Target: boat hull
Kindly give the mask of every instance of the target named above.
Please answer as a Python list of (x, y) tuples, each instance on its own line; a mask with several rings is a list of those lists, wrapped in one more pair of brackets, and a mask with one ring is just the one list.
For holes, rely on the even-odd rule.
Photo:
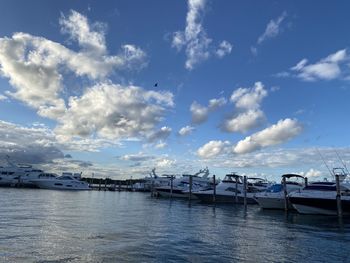
[[(215, 203), (234, 203), (243, 204), (244, 202), (244, 197), (242, 196), (237, 196), (237, 202), (235, 196), (231, 195), (223, 195), (217, 194), (215, 197)], [(202, 193), (197, 192), (193, 194), (197, 197), (197, 198), (203, 202), (209, 203), (213, 203), (214, 202), (213, 195), (214, 194)], [(251, 196), (247, 196), (247, 204), (255, 204), (257, 203), (255, 199)]]
[(91, 190), (91, 189), (88, 184), (81, 182), (80, 184), (71, 182), (53, 182), (37, 180), (34, 180), (32, 181), (38, 188), (43, 189), (62, 190), (67, 190), (71, 191), (78, 190)]
[[(156, 190), (159, 196), (161, 197), (170, 198), (170, 197), (175, 198), (189, 198), (189, 192), (184, 192), (183, 190), (177, 189), (173, 189), (172, 192), (170, 188), (157, 188)], [(195, 195), (193, 193), (191, 199), (196, 199)]]
[[(333, 215), (337, 215), (337, 203), (335, 198), (331, 199), (314, 198), (296, 197), (290, 197), (289, 199), (293, 206), (299, 213), (304, 214), (312, 214)], [(348, 198), (346, 199), (341, 201), (342, 209), (343, 214), (350, 214), (350, 199)]]

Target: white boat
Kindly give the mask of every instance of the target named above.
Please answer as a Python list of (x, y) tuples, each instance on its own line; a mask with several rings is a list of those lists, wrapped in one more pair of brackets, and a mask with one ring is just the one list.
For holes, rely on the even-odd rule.
[(39, 175), (43, 173), (43, 171), (39, 169), (34, 168), (30, 165), (26, 164), (14, 164), (14, 163), (10, 161), (9, 157), (7, 155), (6, 161), (7, 165), (5, 166), (0, 166), (0, 186), (15, 186), (28, 187), (32, 187), (34, 186), (31, 182), (32, 179), (36, 179)]
[(46, 189), (67, 190), (90, 190), (89, 184), (86, 182), (75, 179), (73, 176), (67, 175), (63, 175), (61, 176), (49, 178), (40, 178), (32, 180), (31, 182), (39, 188)]
[[(224, 179), (216, 186), (215, 202), (222, 203), (244, 203), (244, 190), (243, 177), (234, 173), (226, 175)], [(247, 203), (251, 204), (255, 204), (254, 194), (261, 191), (265, 190), (270, 185), (265, 179), (259, 178), (250, 178), (254, 180), (249, 181), (249, 178), (247, 178), (247, 186), (246, 197)], [(213, 197), (214, 193), (213, 189), (206, 190), (194, 192), (195, 196), (202, 201), (207, 202), (212, 202), (214, 201)]]
[[(255, 194), (255, 199), (258, 203), (261, 208), (266, 209), (285, 209), (285, 198), (283, 185), (282, 183), (280, 184), (275, 184), (266, 189), (265, 191), (258, 193)], [(304, 184), (296, 181), (287, 181), (287, 179), (293, 178), (302, 178), (304, 181), (305, 179), (303, 176), (295, 174), (284, 174), (286, 175), (282, 175), (282, 182), (284, 177), (285, 178), (286, 178), (286, 188), (287, 194), (301, 189), (304, 187)], [(293, 208), (291, 207), (293, 206), (289, 205), (289, 209)]]
[[(293, 206), (299, 213), (304, 214), (312, 214), (333, 215), (337, 215), (337, 202), (336, 198), (337, 194), (336, 189), (336, 183), (332, 182), (316, 182), (309, 185), (299, 191), (293, 192), (288, 195), (289, 200)], [(344, 214), (350, 214), (350, 185), (344, 183), (340, 185), (341, 193), (341, 202), (342, 210)]]
[(140, 191), (151, 191), (156, 188), (158, 187), (167, 186), (172, 178), (176, 178), (176, 176), (174, 175), (166, 175), (168, 174), (158, 175), (156, 174), (156, 170), (157, 169), (153, 168), (150, 174), (144, 178), (143, 177), (142, 182), (136, 183), (133, 185), (133, 189)]
[[(164, 197), (169, 197), (188, 198), (190, 193), (190, 179), (192, 176), (192, 192), (198, 191), (210, 187), (211, 181), (209, 177), (209, 169), (205, 168), (200, 170), (200, 171), (193, 175), (186, 174), (182, 175), (182, 177), (174, 179), (173, 182), (169, 181), (168, 185), (164, 186), (156, 187), (156, 190), (159, 196)], [(199, 175), (203, 173), (200, 177)]]

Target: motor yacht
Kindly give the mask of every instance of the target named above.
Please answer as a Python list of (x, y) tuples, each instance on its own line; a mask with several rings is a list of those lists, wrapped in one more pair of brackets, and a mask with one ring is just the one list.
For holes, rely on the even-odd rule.
[[(258, 203), (261, 208), (266, 209), (285, 209), (285, 197), (283, 184), (279, 183), (280, 184), (275, 184), (267, 188), (265, 191), (255, 194), (255, 199)], [(283, 174), (282, 177), (282, 181), (283, 183), (283, 178), (286, 178), (286, 190), (287, 194), (301, 189), (304, 187), (304, 183), (305, 179), (303, 176), (295, 174)], [(291, 178), (302, 179), (304, 182), (299, 182), (295, 180), (290, 180)], [(289, 204), (288, 208), (291, 209), (294, 208)]]
[[(211, 178), (209, 178), (209, 170), (210, 169), (206, 168), (201, 170), (193, 175), (187, 174), (183, 174), (182, 177), (173, 179), (171, 183), (171, 181), (165, 186), (156, 187), (156, 190), (159, 196), (164, 197), (169, 197), (188, 198), (190, 193), (190, 178), (192, 178), (192, 192), (198, 191), (202, 189), (208, 189), (211, 184)], [(201, 177), (200, 174), (204, 174)]]
[[(336, 187), (336, 183), (332, 182), (318, 182), (310, 184), (301, 190), (293, 192), (288, 195), (289, 200), (293, 206), (299, 213), (304, 214), (314, 214), (333, 215), (337, 215), (337, 202), (336, 198), (337, 194)], [(344, 214), (350, 214), (350, 184), (340, 184), (341, 196), (341, 203), (342, 209)]]
[(4, 166), (0, 166), (0, 186), (16, 186), (27, 187), (31, 187), (34, 185), (30, 182), (33, 178), (34, 179), (38, 178), (39, 174), (43, 173), (44, 172), (40, 169), (33, 168), (32, 165), (24, 164), (16, 164), (12, 162), (8, 156), (7, 155), (6, 161), (6, 165)]
[[(216, 191), (215, 202), (222, 203), (244, 203), (244, 191), (243, 176), (239, 175), (235, 173), (231, 173), (226, 175), (224, 179), (216, 186)], [(247, 203), (252, 204), (256, 204), (254, 197), (255, 193), (265, 190), (270, 184), (264, 179), (260, 178), (251, 178), (250, 183), (247, 177), (247, 186), (246, 197)], [(213, 197), (214, 193), (214, 189), (205, 190), (194, 192), (195, 196), (202, 201), (207, 202), (212, 202), (214, 201)]]
[(174, 179), (177, 177), (174, 175), (167, 175), (169, 174), (157, 175), (156, 172), (156, 168), (153, 168), (148, 176), (144, 177), (141, 182), (137, 183), (136, 182), (133, 186), (134, 189), (145, 191), (151, 191), (156, 188), (159, 187), (167, 186), (172, 178)]
[(31, 182), (39, 188), (46, 189), (67, 190), (90, 190), (89, 184), (86, 182), (78, 180), (72, 176), (68, 175), (57, 176), (48, 177), (44, 177), (32, 180)]
[[(306, 214), (314, 214), (333, 215), (337, 215), (337, 188), (335, 182), (315, 182), (306, 186), (301, 190), (293, 192), (288, 195), (289, 199), (293, 206), (299, 213)], [(343, 168), (333, 168), (333, 175), (339, 177), (340, 185), (340, 195), (342, 210), (344, 214), (350, 214), (350, 184), (344, 180), (347, 175)]]

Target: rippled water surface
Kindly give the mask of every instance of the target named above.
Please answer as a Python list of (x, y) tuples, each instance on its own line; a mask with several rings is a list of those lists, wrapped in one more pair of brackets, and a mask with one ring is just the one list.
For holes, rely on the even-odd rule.
[(188, 201), (151, 198), (149, 193), (92, 191), (86, 192), (75, 192), (47, 190), (15, 189), (1, 188), (0, 193), (1, 200), (0, 209), (0, 262), (350, 262), (350, 219), (345, 219), (340, 223), (336, 217), (326, 217), (304, 216), (292, 213), (288, 214), (278, 211), (261, 211), (258, 206), (249, 206), (246, 212), (242, 206), (227, 205), (215, 206), (194, 202), (190, 206)]

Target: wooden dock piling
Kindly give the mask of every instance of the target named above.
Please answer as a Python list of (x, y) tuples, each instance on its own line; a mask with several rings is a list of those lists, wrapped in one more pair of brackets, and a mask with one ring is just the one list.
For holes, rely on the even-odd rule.
[(191, 174), (189, 177), (189, 201), (191, 201), (192, 197), (192, 189), (193, 179)]
[(243, 186), (244, 194), (244, 207), (246, 210), (247, 206), (247, 176), (244, 176)]
[(335, 174), (336, 184), (336, 196), (337, 210), (337, 214), (340, 219), (342, 216), (342, 212), (341, 195), (340, 182), (339, 178), (339, 174)]
[(170, 198), (172, 198), (173, 190), (173, 175), (171, 175), (170, 182)]
[(235, 202), (237, 205), (238, 201), (238, 178), (236, 175), (235, 180)]
[(288, 195), (287, 191), (286, 178), (284, 175), (282, 181), (283, 186), (284, 198), (284, 205), (285, 211), (288, 211), (289, 205), (288, 198), (287, 193)]
[(216, 177), (217, 176), (213, 175), (213, 203), (217, 202), (216, 201)]

